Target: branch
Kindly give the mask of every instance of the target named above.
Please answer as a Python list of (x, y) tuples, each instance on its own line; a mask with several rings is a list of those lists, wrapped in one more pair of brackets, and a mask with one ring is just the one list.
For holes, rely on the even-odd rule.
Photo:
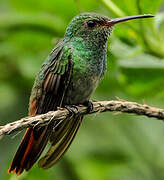
[[(153, 117), (160, 120), (164, 120), (164, 109), (153, 107), (146, 105), (142, 105), (135, 102), (130, 102), (122, 100), (113, 100), (111, 101), (99, 101), (93, 102), (93, 108), (91, 112), (87, 113), (87, 107), (82, 105), (72, 107), (76, 114), (79, 115), (84, 115), (88, 114), (97, 113), (108, 111), (116, 111), (121, 112), (130, 113), (138, 115), (143, 115), (149, 117)], [(56, 121), (62, 121), (69, 117), (70, 115), (69, 111), (65, 108), (60, 108), (56, 111), (51, 111), (45, 114), (38, 115), (33, 117), (26, 117), (14, 122), (6, 124), (7, 125), (1, 126), (0, 127), (0, 138), (4, 135), (8, 135), (16, 131), (19, 131), (26, 128), (31, 127), (37, 126), (39, 127), (44, 126), (50, 122), (51, 120)]]

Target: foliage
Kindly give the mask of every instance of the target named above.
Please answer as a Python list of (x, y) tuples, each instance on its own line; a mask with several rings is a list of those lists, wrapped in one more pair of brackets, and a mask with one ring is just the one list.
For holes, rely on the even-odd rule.
[[(71, 19), (78, 13), (87, 11), (100, 13), (112, 17), (149, 13), (157, 16), (152, 20), (148, 19), (135, 21), (117, 25), (109, 41), (108, 52), (108, 71), (92, 98), (101, 100), (106, 99), (114, 99), (116, 96), (122, 99), (133, 101), (142, 102), (159, 107), (164, 108), (164, 80), (163, 76), (164, 72), (164, 4), (162, 0), (151, 1), (149, 0), (128, 0), (124, 1), (120, 0), (80, 0), (46, 0), (26, 0), (22, 1), (16, 0), (1, 0), (0, 3), (0, 107), (0, 123), (4, 124), (18, 119), (27, 115), (28, 100), (33, 82), (35, 76), (44, 60), (59, 39), (63, 37), (65, 29)], [(97, 180), (101, 179), (106, 180), (130, 179), (159, 180), (164, 178), (164, 147), (163, 143), (164, 131), (163, 123), (155, 121), (148, 121), (144, 118), (127, 115), (119, 115), (115, 116), (111, 113), (107, 113), (102, 115), (90, 116), (83, 121), (83, 124), (69, 151), (61, 162), (52, 168), (46, 171), (40, 169), (35, 166), (29, 173), (25, 173), (17, 179), (56, 179)], [(9, 179), (13, 180), (17, 177), (7, 174), (7, 169), (17, 147), (21, 134), (13, 138), (9, 137), (5, 137), (0, 143), (0, 150), (1, 156), (0, 161), (1, 167), (0, 171), (1, 179)]]

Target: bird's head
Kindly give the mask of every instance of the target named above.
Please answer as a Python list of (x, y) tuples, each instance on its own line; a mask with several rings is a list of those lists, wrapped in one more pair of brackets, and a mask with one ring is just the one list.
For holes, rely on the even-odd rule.
[(119, 18), (111, 19), (105, 16), (99, 14), (91, 13), (85, 13), (81, 14), (72, 19), (66, 31), (65, 38), (69, 40), (73, 38), (81, 38), (89, 40), (92, 40), (98, 42), (102, 41), (106, 41), (112, 30), (115, 24), (117, 24), (126, 21), (139, 18), (145, 18), (154, 17), (151, 15), (140, 15), (123, 17)]

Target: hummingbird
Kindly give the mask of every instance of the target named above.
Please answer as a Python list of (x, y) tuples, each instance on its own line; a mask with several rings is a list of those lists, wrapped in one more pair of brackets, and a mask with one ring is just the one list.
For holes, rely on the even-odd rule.
[[(34, 116), (45, 113), (49, 111), (55, 111), (59, 107), (66, 107), (69, 105), (75, 105), (84, 104), (91, 110), (92, 105), (90, 98), (92, 94), (95, 90), (106, 71), (107, 63), (107, 40), (113, 29), (114, 25), (134, 19), (143, 18), (150, 18), (155, 16), (149, 14), (130, 16), (112, 19), (103, 15), (92, 13), (83, 13), (73, 18), (66, 30), (64, 38), (57, 44), (41, 67), (41, 68), (35, 80), (32, 90), (29, 103), (29, 116)], [(52, 124), (51, 122), (45, 126), (39, 128), (31, 127), (27, 129), (8, 171), (20, 175), (25, 170), (27, 171), (31, 169), (34, 164), (39, 158), (49, 141), (50, 141), (51, 146), (45, 156), (39, 160), (38, 165), (40, 168), (47, 169), (51, 167), (61, 159), (70, 146), (82, 122), (83, 117), (82, 115), (78, 116), (76, 115), (56, 124)]]

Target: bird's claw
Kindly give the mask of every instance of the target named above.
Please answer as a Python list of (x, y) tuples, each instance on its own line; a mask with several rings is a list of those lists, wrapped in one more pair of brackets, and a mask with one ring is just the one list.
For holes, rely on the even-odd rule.
[(90, 113), (93, 109), (93, 103), (90, 101), (85, 101), (83, 104), (83, 105), (88, 107), (87, 110), (87, 112), (85, 113)]
[[(65, 107), (69, 112), (69, 116), (71, 117), (76, 115), (76, 112), (77, 110), (78, 112), (78, 110), (77, 106), (73, 105), (65, 105)], [(76, 111), (74, 110), (76, 109)]]

